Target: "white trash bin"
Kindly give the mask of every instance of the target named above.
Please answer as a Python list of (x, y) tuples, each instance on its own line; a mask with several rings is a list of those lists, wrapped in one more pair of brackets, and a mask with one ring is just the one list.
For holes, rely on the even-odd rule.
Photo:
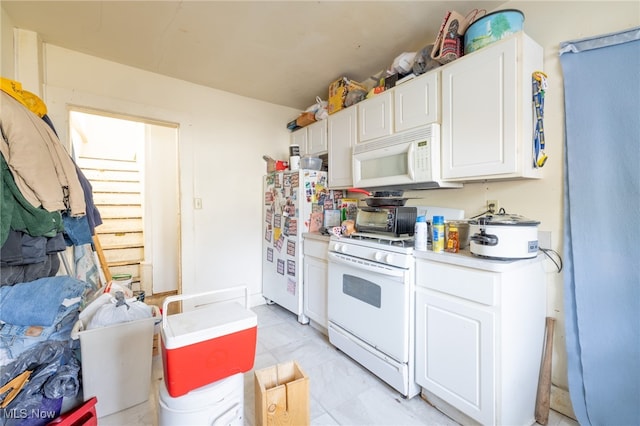
[(83, 397), (86, 402), (93, 396), (97, 396), (96, 412), (98, 418), (114, 413), (147, 401), (149, 397), (151, 380), (152, 366), (153, 338), (155, 323), (161, 321), (160, 313), (157, 307), (150, 307), (155, 315), (151, 317), (83, 331), (85, 325), (80, 319), (76, 324), (72, 336), (77, 336), (80, 340)]
[(153, 329), (158, 317), (152, 317), (138, 320), (79, 332), (80, 338), (80, 351), (82, 355), (82, 389), (85, 401), (93, 396), (97, 397), (96, 412), (100, 418), (144, 402), (149, 399), (149, 391), (151, 383), (151, 360), (153, 353)]

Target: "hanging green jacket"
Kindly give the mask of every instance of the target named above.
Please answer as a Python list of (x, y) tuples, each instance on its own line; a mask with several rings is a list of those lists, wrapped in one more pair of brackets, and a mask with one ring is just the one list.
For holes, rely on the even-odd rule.
[(1, 170), (0, 195), (0, 246), (4, 244), (8, 236), (10, 229), (25, 232), (32, 236), (38, 236), (53, 237), (59, 232), (63, 231), (64, 227), (61, 215), (59, 211), (49, 212), (41, 208), (37, 208), (33, 206), (24, 198), (16, 185), (14, 180), (3, 155), (0, 155)]

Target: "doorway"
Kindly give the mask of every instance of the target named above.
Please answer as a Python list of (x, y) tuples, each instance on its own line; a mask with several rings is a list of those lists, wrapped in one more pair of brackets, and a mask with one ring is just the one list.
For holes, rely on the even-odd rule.
[(148, 295), (179, 292), (181, 287), (180, 278), (180, 217), (178, 147), (178, 125), (165, 123), (80, 108), (72, 107), (69, 112), (70, 134), (75, 160), (92, 186), (94, 201), (104, 222), (95, 229), (103, 260), (111, 275), (131, 275), (133, 290), (143, 290)]

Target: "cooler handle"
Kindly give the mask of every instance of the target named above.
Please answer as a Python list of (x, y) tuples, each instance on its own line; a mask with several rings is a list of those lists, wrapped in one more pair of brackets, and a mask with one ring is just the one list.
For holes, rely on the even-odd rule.
[(187, 300), (199, 297), (207, 296), (215, 294), (229, 293), (241, 290), (244, 290), (245, 309), (249, 309), (249, 305), (248, 300), (249, 300), (248, 287), (246, 286), (238, 286), (229, 288), (199, 293), (191, 294), (182, 294), (170, 296), (166, 297), (163, 302), (162, 309), (162, 326), (165, 330), (167, 326), (167, 319), (168, 305), (173, 302)]

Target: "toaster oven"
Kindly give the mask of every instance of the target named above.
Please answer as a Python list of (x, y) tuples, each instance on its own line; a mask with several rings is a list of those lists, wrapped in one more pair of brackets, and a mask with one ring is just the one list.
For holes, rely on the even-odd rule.
[(356, 220), (356, 228), (357, 232), (366, 233), (382, 234), (398, 236), (405, 235), (413, 235), (417, 214), (417, 207), (395, 206), (384, 206), (382, 207), (362, 207), (358, 209)]

